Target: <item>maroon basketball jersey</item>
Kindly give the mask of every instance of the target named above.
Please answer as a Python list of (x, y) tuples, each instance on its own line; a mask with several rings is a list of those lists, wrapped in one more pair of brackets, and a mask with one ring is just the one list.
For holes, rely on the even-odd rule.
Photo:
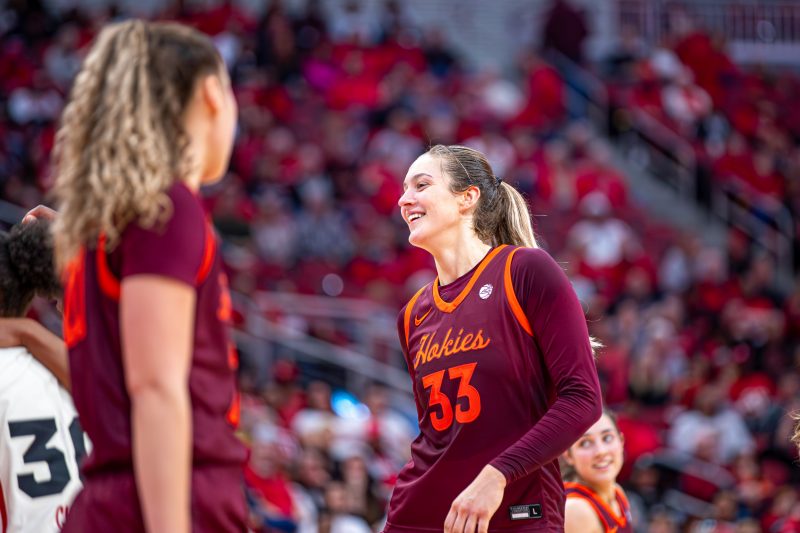
[[(121, 353), (119, 313), (120, 279), (137, 274), (155, 274), (180, 281), (196, 288), (196, 308), (193, 349), (189, 381), (192, 414), (193, 454), (192, 502), (194, 515), (203, 515), (207, 506), (219, 505), (221, 491), (243, 493), (239, 483), (246, 450), (233, 433), (238, 419), (238, 400), (235, 383), (236, 353), (229, 336), (230, 300), (216, 245), (216, 237), (199, 200), (184, 184), (177, 183), (167, 191), (173, 207), (172, 214), (165, 227), (145, 229), (133, 222), (125, 229), (117, 247), (107, 255), (103, 237), (96, 247), (83, 250), (66, 271), (64, 304), (64, 337), (68, 346), (73, 397), (83, 426), (94, 446), (83, 468), (86, 480), (84, 492), (76, 501), (66, 526), (82, 513), (91, 518), (104, 512), (103, 505), (136, 508), (118, 510), (118, 516), (131, 517), (132, 524), (118, 524), (137, 531), (135, 524), (141, 520), (132, 474), (131, 421), (131, 402), (126, 390)], [(222, 521), (230, 526), (222, 527), (213, 521), (199, 529), (196, 522), (194, 531), (243, 531), (245, 509), (243, 497), (240, 505), (234, 502)], [(209, 483), (199, 472), (206, 468), (215, 470), (211, 477), (225, 477), (221, 472), (230, 472), (228, 485)], [(116, 497), (103, 499), (102, 493), (118, 491)], [(81, 502), (94, 509), (80, 509)], [(91, 526), (81, 528), (88, 532)]]
[(575, 498), (579, 498), (586, 501), (591, 505), (598, 517), (603, 527), (605, 533), (633, 533), (633, 528), (629, 502), (622, 489), (618, 485), (615, 490), (616, 500), (620, 510), (620, 515), (618, 515), (591, 489), (581, 484), (572, 482), (565, 483), (566, 495), (568, 499)]
[[(398, 328), (413, 382), (421, 433), (412, 444), (412, 459), (400, 473), (390, 504), (385, 533), (441, 531), (451, 504), (488, 463), (501, 470), (509, 481), (501, 504), (490, 523), (489, 531), (563, 531), (564, 492), (556, 457), (599, 417), (599, 388), (583, 312), (561, 268), (543, 250), (501, 246), (492, 250), (474, 269), (447, 286), (439, 287), (437, 281), (423, 288), (401, 312)], [(553, 409), (557, 391), (565, 391), (560, 408)], [(539, 337), (537, 326), (548, 332)]]

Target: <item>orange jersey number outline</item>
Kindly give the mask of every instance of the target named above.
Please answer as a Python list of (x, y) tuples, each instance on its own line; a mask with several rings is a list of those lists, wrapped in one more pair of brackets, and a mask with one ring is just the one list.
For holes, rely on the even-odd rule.
[(447, 373), (450, 380), (459, 379), (457, 398), (466, 398), (469, 407), (465, 409), (460, 403), (456, 403), (455, 414), (450, 399), (441, 392), (441, 386), (444, 378), (445, 370), (441, 370), (427, 375), (422, 378), (422, 384), (425, 389), (430, 389), (429, 405), (439, 405), (442, 412), (441, 416), (437, 413), (432, 411), (430, 415), (432, 426), (438, 431), (445, 431), (452, 425), (453, 419), (462, 424), (473, 422), (481, 413), (481, 401), (479, 392), (469, 383), (478, 363), (474, 362), (460, 365), (447, 369)]

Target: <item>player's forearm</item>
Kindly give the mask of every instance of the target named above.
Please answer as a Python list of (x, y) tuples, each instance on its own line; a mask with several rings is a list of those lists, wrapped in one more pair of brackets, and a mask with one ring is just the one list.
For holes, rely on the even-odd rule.
[(67, 348), (62, 339), (34, 320), (24, 318), (15, 319), (21, 342), (31, 354), (55, 376), (65, 389), (71, 391), (71, 384)]
[(190, 532), (191, 425), (189, 393), (186, 387), (170, 389), (155, 385), (151, 387), (142, 387), (132, 397), (132, 424), (134, 469), (145, 523), (148, 531)]
[(593, 387), (591, 383), (585, 383), (571, 388), (567, 391), (559, 391), (558, 398), (539, 421), (525, 434), (490, 463), (504, 474), (509, 482), (517, 480), (556, 458), (573, 444), (602, 414), (601, 398), (599, 388)]

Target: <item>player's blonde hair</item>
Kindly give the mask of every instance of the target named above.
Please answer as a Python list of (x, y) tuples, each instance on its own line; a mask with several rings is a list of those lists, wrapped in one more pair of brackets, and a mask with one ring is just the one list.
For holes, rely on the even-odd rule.
[(76, 78), (57, 133), (53, 157), (55, 177), (54, 196), (59, 214), (54, 225), (57, 264), (62, 267), (84, 245), (95, 242), (102, 232), (113, 247), (127, 224), (136, 219), (146, 228), (169, 218), (172, 207), (165, 190), (176, 180), (185, 179), (192, 166), (187, 153), (188, 138), (183, 126), (183, 115), (200, 76), (221, 72), (224, 64), (210, 39), (193, 29), (174, 23), (155, 23), (134, 20), (106, 26), (97, 37)]
[(473, 218), (474, 230), (481, 240), (494, 246), (505, 244), (534, 248), (538, 247), (535, 237), (527, 204), (521, 194), (511, 185), (498, 178), (494, 173), (486, 157), (479, 151), (464, 146), (454, 145), (450, 146), (436, 145), (429, 149), (428, 154), (441, 158), (444, 171), (450, 176), (452, 192), (462, 192), (472, 186), (478, 187), (481, 193)]

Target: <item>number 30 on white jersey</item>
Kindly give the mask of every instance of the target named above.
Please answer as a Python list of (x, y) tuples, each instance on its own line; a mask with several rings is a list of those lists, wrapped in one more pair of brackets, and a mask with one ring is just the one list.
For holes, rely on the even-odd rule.
[(78, 466), (87, 449), (86, 441), (69, 394), (58, 383), (55, 377), (23, 348), (0, 349), (0, 533), (42, 532), (47, 533), (60, 531), (72, 501), (82, 486)]

